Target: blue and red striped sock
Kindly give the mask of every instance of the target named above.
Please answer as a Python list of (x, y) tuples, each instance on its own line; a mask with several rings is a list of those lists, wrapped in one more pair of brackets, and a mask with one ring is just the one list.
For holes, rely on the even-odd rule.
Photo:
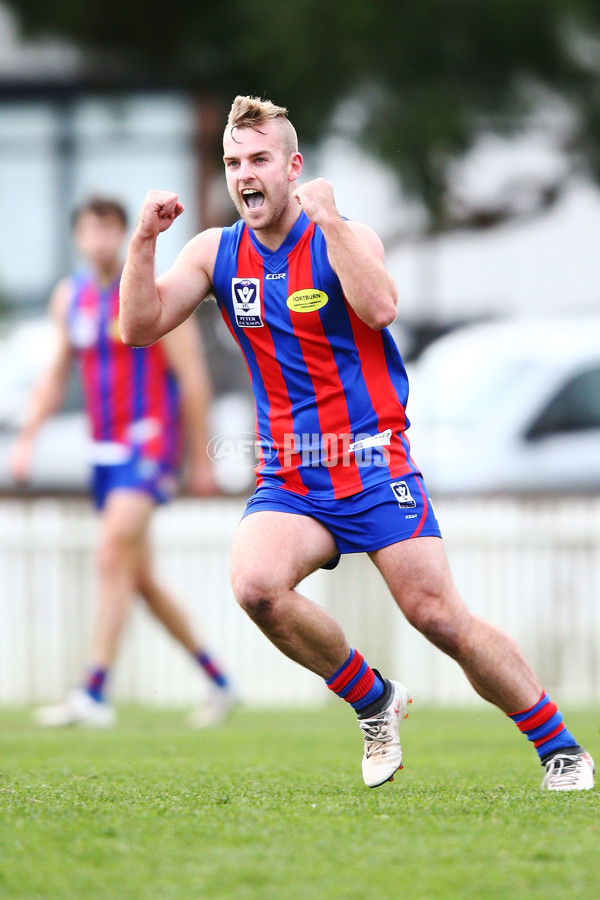
[(203, 650), (199, 650), (194, 654), (195, 658), (210, 679), (220, 688), (227, 689), (228, 685), (228, 680), (222, 671), (217, 665), (210, 655)]
[(379, 674), (372, 669), (357, 650), (351, 649), (350, 654), (344, 664), (326, 681), (327, 687), (351, 705), (357, 712), (379, 700), (386, 692), (386, 684)]
[(90, 669), (87, 675), (84, 687), (85, 691), (97, 702), (104, 702), (104, 687), (106, 679), (108, 675), (108, 668), (102, 667), (96, 667)]
[(533, 744), (542, 762), (546, 758), (561, 750), (579, 748), (577, 742), (564, 725), (562, 715), (546, 693), (543, 693), (536, 704), (528, 709), (508, 715)]

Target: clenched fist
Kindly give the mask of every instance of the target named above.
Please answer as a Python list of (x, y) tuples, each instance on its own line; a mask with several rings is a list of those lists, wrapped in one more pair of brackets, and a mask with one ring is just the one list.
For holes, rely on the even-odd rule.
[(179, 200), (177, 194), (170, 191), (156, 190), (150, 190), (145, 196), (136, 227), (136, 231), (139, 236), (145, 238), (154, 238), (169, 228), (174, 220), (184, 211), (184, 206)]
[(299, 203), (310, 220), (319, 226), (333, 217), (339, 218), (334, 196), (333, 188), (330, 182), (321, 177), (298, 186), (292, 195)]

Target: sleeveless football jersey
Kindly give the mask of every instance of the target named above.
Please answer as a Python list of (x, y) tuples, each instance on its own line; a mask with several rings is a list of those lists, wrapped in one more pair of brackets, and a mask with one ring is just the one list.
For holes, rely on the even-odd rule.
[(212, 283), (222, 316), (246, 359), (256, 404), (256, 427), (259, 449), (257, 481), (277, 484), (297, 494), (336, 499), (352, 495), (367, 487), (415, 470), (405, 432), (409, 424), (405, 413), (408, 390), (406, 372), (396, 344), (387, 328), (377, 332), (361, 321), (345, 299), (340, 282), (329, 264), (324, 234), (302, 212), (288, 236), (276, 251), (268, 250), (241, 220), (222, 231)]
[[(110, 461), (121, 462), (135, 450), (146, 459), (176, 465), (180, 456), (180, 407), (177, 381), (169, 368), (165, 353), (160, 343), (144, 348), (130, 348), (121, 341), (118, 328), (119, 304), (119, 278), (107, 288), (100, 287), (90, 273), (77, 273), (73, 279), (74, 291), (67, 315), (67, 327), (70, 341), (79, 362), (85, 407), (90, 422), (93, 441), (97, 446), (97, 457), (101, 448), (123, 450), (121, 458), (115, 453)], [(96, 457), (96, 462), (105, 461)]]

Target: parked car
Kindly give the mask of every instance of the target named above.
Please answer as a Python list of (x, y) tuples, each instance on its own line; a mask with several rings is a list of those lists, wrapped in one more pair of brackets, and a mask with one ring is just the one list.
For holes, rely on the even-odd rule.
[(409, 434), (414, 460), (422, 470), (431, 493), (549, 492), (592, 491), (600, 490), (600, 317), (529, 321), (514, 321), (470, 326), (448, 334), (430, 345), (411, 369), (411, 393), (407, 410), (412, 424)]
[[(55, 335), (51, 322), (45, 316), (27, 320), (5, 324), (0, 332), (0, 489), (5, 491), (17, 488), (8, 470), (8, 456), (24, 416), (31, 388), (51, 357)], [(88, 444), (87, 429), (76, 378), (73, 378), (62, 409), (42, 426), (35, 448), (32, 478), (26, 489), (34, 491), (63, 490), (78, 491), (86, 489), (88, 481)]]

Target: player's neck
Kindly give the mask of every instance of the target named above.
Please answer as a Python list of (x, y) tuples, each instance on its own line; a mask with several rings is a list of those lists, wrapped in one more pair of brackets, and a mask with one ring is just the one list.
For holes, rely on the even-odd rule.
[(298, 219), (301, 212), (300, 206), (294, 202), (289, 205), (280, 219), (269, 227), (262, 229), (252, 229), (258, 240), (265, 247), (274, 252), (281, 246), (288, 236)]
[(122, 263), (120, 259), (116, 259), (104, 265), (93, 265), (93, 269), (98, 283), (100, 287), (106, 287), (112, 284), (120, 275), (122, 268)]

